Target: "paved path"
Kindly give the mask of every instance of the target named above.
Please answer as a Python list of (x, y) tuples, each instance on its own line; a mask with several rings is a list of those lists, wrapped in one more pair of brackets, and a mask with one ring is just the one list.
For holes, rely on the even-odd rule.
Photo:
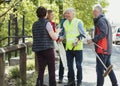
[[(92, 51), (89, 47), (90, 46), (86, 46), (85, 44), (84, 48), (84, 52), (83, 67), (83, 82), (82, 86), (96, 86), (96, 73), (95, 66), (96, 66), (95, 59), (96, 61), (94, 53)], [(118, 81), (120, 85), (120, 47), (119, 45), (115, 46), (117, 45), (113, 45), (113, 52), (112, 59), (112, 63), (114, 66), (114, 70), (118, 80)], [(56, 86), (65, 86), (63, 85), (67, 83), (67, 70), (65, 70), (64, 78), (63, 82), (64, 80), (63, 84), (59, 84)], [(106, 76), (105, 81), (105, 82), (104, 86), (112, 86), (110, 81), (108, 76), (107, 78)], [(56, 73), (57, 78), (56, 76), (57, 81), (58, 79), (58, 66), (55, 68), (57, 68)], [(47, 81), (46, 80), (48, 77), (49, 76), (46, 76), (45, 82), (49, 82)], [(75, 70), (76, 72), (76, 69)]]

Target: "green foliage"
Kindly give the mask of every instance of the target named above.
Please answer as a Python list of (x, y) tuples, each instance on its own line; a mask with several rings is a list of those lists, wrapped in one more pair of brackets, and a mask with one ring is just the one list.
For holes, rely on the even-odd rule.
[(72, 3), (72, 7), (76, 9), (76, 16), (82, 20), (83, 20), (85, 28), (91, 28), (93, 25), (93, 15), (92, 13), (93, 11), (92, 12), (93, 8), (94, 5), (100, 3), (98, 4), (100, 4), (105, 8), (108, 4), (107, 0), (99, 0), (99, 1), (98, 3), (98, 0), (73, 0), (75, 1), (71, 2)]
[[(18, 25), (19, 31), (19, 35), (21, 35), (22, 31), (22, 18), (24, 14), (25, 16), (25, 35), (30, 36), (28, 35), (32, 35), (31, 29), (32, 27), (33, 21), (34, 23), (37, 19), (36, 15), (36, 11), (37, 7), (42, 6), (46, 7), (48, 9), (52, 9), (54, 12), (55, 17), (54, 20), (56, 23), (59, 23), (59, 18), (63, 17), (62, 16), (62, 12), (67, 8), (71, 7), (75, 8), (77, 12), (76, 15), (79, 18), (83, 20), (85, 27), (86, 28), (91, 28), (93, 25), (92, 17), (93, 19), (92, 10), (93, 6), (98, 3), (102, 5), (104, 8), (109, 5), (108, 0), (20, 0), (22, 1), (18, 0), (11, 0), (11, 2), (10, 3), (6, 3), (2, 1), (1, 3), (0, 1), (0, 17), (2, 13), (3, 14), (5, 14), (1, 17), (0, 18), (0, 39), (4, 37), (7, 37), (7, 33), (8, 21), (10, 18), (10, 14), (15, 14), (18, 19)], [(6, 45), (7, 40), (3, 41), (5, 42), (0, 43), (0, 45)], [(18, 10), (15, 12), (13, 12), (14, 7), (15, 8)], [(10, 32), (12, 33), (14, 31)], [(10, 28), (12, 29), (12, 27)]]
[[(37, 73), (36, 72), (34, 73), (28, 78), (27, 77), (27, 82), (25, 86), (35, 86), (36, 85)], [(23, 86), (21, 82), (20, 78), (17, 78), (16, 80), (17, 86)]]
[(34, 73), (33, 74), (27, 81), (27, 86), (35, 86), (36, 85), (37, 73), (36, 72)]
[(35, 68), (35, 64), (34, 60), (28, 60), (27, 63), (27, 71), (32, 70)]
[(20, 73), (19, 68), (20, 67), (16, 66), (11, 69), (10, 70), (10, 74), (9, 72), (10, 77), (16, 79), (16, 78), (20, 78)]

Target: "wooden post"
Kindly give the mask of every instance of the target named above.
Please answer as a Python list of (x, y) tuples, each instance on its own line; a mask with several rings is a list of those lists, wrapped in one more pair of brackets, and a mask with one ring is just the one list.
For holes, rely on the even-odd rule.
[(37, 68), (39, 68), (38, 65), (38, 61), (36, 53), (35, 54), (35, 70), (37, 73), (39, 69)]
[(22, 84), (26, 84), (26, 52), (25, 48), (22, 48), (20, 51), (20, 77), (22, 81)]
[(0, 86), (4, 86), (4, 78), (5, 68), (5, 64), (4, 60), (5, 56), (4, 58), (2, 53), (0, 56)]

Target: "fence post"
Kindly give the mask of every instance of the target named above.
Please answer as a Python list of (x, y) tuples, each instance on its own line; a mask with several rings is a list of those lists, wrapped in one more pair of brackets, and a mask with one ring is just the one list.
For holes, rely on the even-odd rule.
[(4, 79), (5, 67), (4, 57), (2, 53), (0, 56), (0, 86), (4, 86)]
[(26, 50), (27, 49), (24, 48), (20, 49), (20, 77), (22, 81), (22, 84), (26, 84)]

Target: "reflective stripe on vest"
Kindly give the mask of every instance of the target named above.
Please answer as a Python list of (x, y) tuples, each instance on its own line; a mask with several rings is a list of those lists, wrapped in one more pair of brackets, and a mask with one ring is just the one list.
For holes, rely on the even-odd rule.
[[(66, 36), (66, 50), (72, 50), (73, 46), (73, 44), (75, 41), (77, 36), (80, 35), (80, 32), (78, 27), (78, 23), (81, 22), (79, 19), (74, 18), (71, 22), (71, 24), (67, 19), (64, 24), (64, 25)], [(83, 48), (83, 42), (81, 41), (79, 41), (78, 45), (73, 49), (76, 50), (82, 50)]]

